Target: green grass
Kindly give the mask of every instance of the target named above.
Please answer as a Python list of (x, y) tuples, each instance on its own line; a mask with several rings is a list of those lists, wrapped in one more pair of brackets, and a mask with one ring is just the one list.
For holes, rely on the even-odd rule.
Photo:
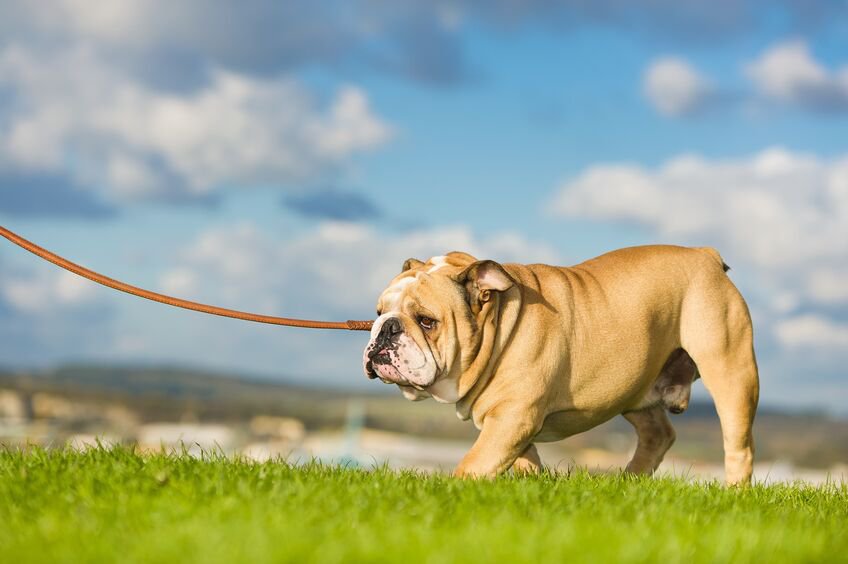
[(96, 449), (85, 452), (0, 450), (0, 562), (198, 562), (337, 561), (436, 562), (564, 561), (573, 562), (703, 562), (848, 561), (848, 486), (834, 485), (818, 488), (800, 485), (758, 486), (735, 491), (716, 484), (693, 484), (671, 479), (639, 479), (621, 475), (593, 476), (580, 472), (524, 478), (505, 477), (492, 481), (457, 480), (445, 476), (343, 468), (314, 464), (298, 467), (279, 462), (257, 463), (213, 455), (201, 460), (181, 455), (140, 455), (126, 449)]

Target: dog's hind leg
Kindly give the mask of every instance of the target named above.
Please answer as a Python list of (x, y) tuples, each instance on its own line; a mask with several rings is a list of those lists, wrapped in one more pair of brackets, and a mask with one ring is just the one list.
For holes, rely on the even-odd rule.
[(690, 400), (692, 383), (699, 377), (696, 366), (691, 358), (685, 350), (679, 348), (672, 352), (665, 364), (654, 386), (663, 403), (671, 413), (679, 414), (687, 410)]
[(665, 454), (675, 441), (676, 435), (666, 412), (664, 405), (659, 404), (642, 410), (623, 413), (623, 417), (632, 424), (636, 431), (638, 439), (636, 450), (631, 460), (626, 467), (626, 471), (636, 474), (652, 474), (658, 467), (662, 461)]
[(681, 338), (683, 346), (693, 358), (706, 388), (712, 395), (721, 424), (725, 457), (725, 478), (728, 485), (749, 484), (753, 469), (754, 443), (752, 433), (752, 428), (758, 401), (759, 387), (758, 371), (753, 348), (753, 330), (747, 306), (736, 288), (727, 279), (727, 284), (720, 288), (725, 294), (718, 300), (701, 299), (692, 304), (687, 314), (687, 320), (682, 326)]

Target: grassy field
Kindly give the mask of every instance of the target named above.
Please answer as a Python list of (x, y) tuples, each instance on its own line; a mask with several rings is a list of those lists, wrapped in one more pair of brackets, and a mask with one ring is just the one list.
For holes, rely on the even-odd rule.
[(593, 476), (581, 472), (525, 478), (505, 477), (492, 481), (465, 481), (439, 476), (310, 465), (297, 467), (278, 462), (256, 463), (212, 455), (203, 460), (177, 455), (139, 455), (127, 449), (97, 449), (82, 453), (34, 449), (27, 452), (0, 449), (0, 562), (199, 562), (338, 561), (435, 562), (561, 561), (578, 562), (705, 562), (848, 561), (848, 486), (756, 486), (742, 490), (726, 489), (716, 484), (691, 484), (676, 480), (639, 479), (621, 475)]

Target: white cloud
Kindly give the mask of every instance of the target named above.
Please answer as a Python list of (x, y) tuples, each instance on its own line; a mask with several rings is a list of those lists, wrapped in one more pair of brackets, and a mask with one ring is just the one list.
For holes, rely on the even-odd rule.
[(835, 323), (821, 316), (809, 314), (783, 320), (777, 326), (775, 332), (781, 343), (790, 348), (814, 348), (818, 349), (837, 348), (844, 349), (848, 348), (848, 324)]
[(683, 239), (710, 239), (729, 247), (735, 255), (763, 267), (792, 267), (820, 260), (838, 259), (848, 254), (848, 208), (841, 202), (847, 187), (840, 185), (845, 166), (844, 160), (826, 160), (777, 148), (771, 148), (744, 159), (710, 160), (694, 155), (684, 155), (672, 158), (653, 170), (636, 165), (612, 164), (594, 166), (563, 185), (555, 198), (554, 209), (559, 215), (633, 221), (653, 227), (666, 236)]
[(463, 51), (454, 36), (462, 20), (460, 7), (418, 2), (376, 3), (370, 0), (343, 2), (318, 0), (314, 2), (279, 2), (272, 0), (252, 0), (248, 6), (234, 0), (183, 0), (176, 2), (165, 0), (39, 0), (4, 0), (0, 5), (0, 36), (41, 48), (61, 50), (72, 44), (86, 44), (120, 61), (136, 75), (173, 84), (185, 84), (195, 81), (199, 70), (212, 65), (271, 77), (298, 67), (323, 65), (333, 69), (350, 62), (439, 83), (461, 80), (467, 72)]
[(34, 272), (0, 275), (0, 298), (15, 310), (22, 313), (47, 316), (94, 302), (94, 284), (70, 272), (51, 268), (46, 270), (40, 269)]
[(0, 356), (8, 365), (45, 366), (60, 360), (79, 359), (87, 355), (98, 355), (111, 338), (111, 305), (103, 299), (106, 294), (97, 291), (94, 283), (46, 264), (38, 264), (33, 268), (2, 264), (0, 268)]
[(817, 302), (823, 304), (831, 304), (848, 303), (848, 269), (844, 268), (824, 269), (819, 269), (811, 271), (808, 277), (808, 286), (807, 290), (810, 296)]
[(685, 60), (675, 57), (665, 57), (654, 60), (646, 70), (643, 77), (643, 91), (656, 110), (665, 115), (675, 117), (690, 115), (704, 108), (714, 94), (714, 90), (709, 81)]
[(160, 284), (164, 293), (179, 296), (190, 296), (196, 294), (199, 290), (199, 281), (194, 271), (190, 269), (181, 267), (177, 267), (170, 270), (160, 277)]
[(295, 80), (254, 78), (223, 70), (212, 71), (207, 84), (198, 90), (182, 93), (159, 91), (137, 80), (87, 47), (77, 47), (45, 57), (17, 46), (10, 46), (0, 52), (0, 85), (13, 93), (12, 101), (0, 110), (0, 167), (64, 174), (80, 186), (97, 189), (114, 201), (148, 198), (187, 198), (207, 195), (223, 187), (235, 185), (278, 185), (320, 177), (344, 164), (351, 155), (377, 147), (389, 140), (390, 128), (372, 112), (365, 94), (355, 86), (342, 87), (323, 109), (306, 88)]
[(746, 66), (745, 71), (762, 95), (780, 102), (797, 105), (808, 109), (829, 111), (838, 110), (848, 110), (848, 65), (832, 71), (814, 58), (807, 43), (801, 40), (793, 40), (778, 44), (768, 49), (756, 60)]
[(36, 19), (45, 30), (60, 31), (67, 31), (84, 36), (117, 43), (128, 43), (135, 44), (157, 38), (154, 20), (156, 7), (153, 2), (142, 0), (123, 0), (116, 2), (105, 0), (55, 0), (51, 2), (41, 2), (29, 6), (29, 16)]
[[(848, 252), (848, 158), (825, 159), (772, 147), (748, 158), (712, 160), (693, 155), (677, 156), (651, 170), (641, 166), (614, 163), (593, 166), (561, 186), (553, 202), (554, 213), (563, 216), (638, 223), (655, 231), (663, 242), (716, 246), (737, 271), (747, 272), (757, 285), (756, 292), (748, 293), (765, 303), (776, 323), (796, 311), (821, 305), (848, 304), (848, 280), (845, 269)], [(783, 329), (784, 334), (777, 334), (783, 344), (795, 339), (790, 329)], [(839, 338), (822, 340), (827, 346), (838, 346)], [(799, 326), (807, 332), (812, 325), (807, 321)]]

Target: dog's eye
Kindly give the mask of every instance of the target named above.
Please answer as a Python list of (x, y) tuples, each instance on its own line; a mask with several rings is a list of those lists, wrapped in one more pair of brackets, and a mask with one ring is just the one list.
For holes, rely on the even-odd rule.
[(418, 318), (418, 322), (421, 327), (426, 330), (431, 330), (435, 325), (436, 321), (431, 318), (425, 316), (421, 316)]

